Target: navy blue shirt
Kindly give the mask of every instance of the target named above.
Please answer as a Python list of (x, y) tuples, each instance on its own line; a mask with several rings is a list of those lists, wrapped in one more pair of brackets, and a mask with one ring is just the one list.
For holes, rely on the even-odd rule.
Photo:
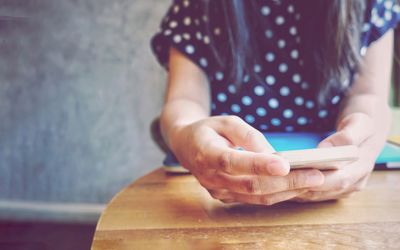
[[(300, 28), (302, 24), (302, 15), (294, 4), (295, 0), (264, 0), (256, 1), (258, 11), (268, 24), (264, 27), (262, 21), (254, 34), (258, 45), (259, 52), (263, 60), (250, 66), (259, 77), (255, 79), (252, 75), (245, 75), (239, 89), (229, 79), (227, 69), (221, 67), (211, 46), (222, 50), (227, 43), (223, 24), (217, 20), (223, 15), (217, 4), (208, 14), (200, 0), (175, 0), (161, 23), (160, 30), (152, 39), (152, 49), (160, 63), (167, 69), (169, 50), (171, 46), (178, 50), (204, 71), (210, 82), (212, 105), (211, 115), (236, 115), (242, 118), (251, 125), (262, 132), (283, 131), (332, 131), (339, 112), (339, 106), (347, 90), (351, 85), (351, 77), (341, 83), (342, 87), (332, 94), (324, 107), (317, 105), (316, 96), (312, 87), (313, 82), (306, 78), (303, 56), (307, 52), (303, 50)], [(361, 37), (360, 55), (364, 55), (371, 43), (377, 40), (390, 29), (395, 27), (400, 20), (400, 7), (395, 0), (369, 0)], [(208, 35), (211, 31), (212, 36)]]

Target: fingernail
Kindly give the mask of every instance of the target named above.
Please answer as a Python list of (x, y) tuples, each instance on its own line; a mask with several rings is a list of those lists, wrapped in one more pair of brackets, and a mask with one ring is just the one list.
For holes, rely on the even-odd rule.
[(323, 184), (324, 180), (324, 176), (318, 171), (313, 171), (307, 175), (307, 184), (310, 186), (318, 186)]
[(271, 175), (283, 176), (288, 174), (290, 170), (290, 166), (287, 160), (283, 159), (276, 159), (276, 160), (268, 165), (268, 170)]

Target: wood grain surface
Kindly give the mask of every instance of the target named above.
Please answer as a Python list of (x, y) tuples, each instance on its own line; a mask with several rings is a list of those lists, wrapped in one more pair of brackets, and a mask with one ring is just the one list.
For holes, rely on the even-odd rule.
[(400, 171), (377, 171), (373, 173), (366, 189), (349, 198), (338, 201), (305, 204), (291, 203), (284, 203), (268, 207), (247, 205), (227, 205), (212, 199), (191, 175), (167, 175), (160, 169), (143, 177), (116, 195), (103, 213), (98, 223), (92, 247), (93, 250), (112, 249), (263, 249), (267, 248), (278, 249), (320, 249), (321, 247), (331, 249), (400, 249)]

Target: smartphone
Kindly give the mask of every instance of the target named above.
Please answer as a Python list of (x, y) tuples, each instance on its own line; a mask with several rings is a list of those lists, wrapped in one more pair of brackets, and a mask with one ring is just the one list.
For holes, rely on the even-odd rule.
[[(288, 160), (290, 165), (291, 169), (298, 169), (311, 168), (323, 170), (331, 170), (338, 169), (344, 165), (348, 164), (357, 160), (358, 158), (358, 147), (351, 145), (347, 146), (341, 146), (326, 148), (321, 148), (298, 150), (282, 151), (274, 153)], [(188, 173), (188, 170), (180, 166), (177, 160), (171, 154), (164, 162), (164, 168), (167, 172), (178, 173)]]
[(322, 170), (331, 170), (338, 169), (343, 166), (355, 161), (359, 159), (358, 147), (351, 145), (346, 146), (340, 146), (325, 148), (320, 148), (300, 150), (281, 151), (274, 153), (288, 160), (290, 165), (290, 169), (312, 168)]

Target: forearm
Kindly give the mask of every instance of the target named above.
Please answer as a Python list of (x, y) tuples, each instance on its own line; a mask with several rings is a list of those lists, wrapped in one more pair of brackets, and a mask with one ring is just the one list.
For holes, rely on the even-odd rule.
[(367, 115), (375, 120), (382, 115), (382, 111), (389, 110), (389, 107), (386, 99), (382, 99), (382, 98), (376, 95), (367, 93), (357, 94), (349, 95), (343, 106), (342, 111), (339, 116), (339, 120), (350, 114), (358, 112), (363, 113)]
[(168, 86), (166, 93), (164, 107), (160, 119), (161, 132), (166, 143), (172, 149), (173, 136), (179, 129), (186, 125), (193, 123), (209, 116), (210, 110), (210, 93), (208, 80), (204, 73), (197, 66), (178, 51), (173, 48), (171, 48), (170, 52)]
[(338, 120), (338, 128), (346, 122), (346, 117), (356, 113), (362, 113), (369, 117), (367, 124), (362, 124), (360, 129), (372, 129), (373, 133), (367, 141), (361, 145), (366, 151), (365, 155), (372, 158), (376, 158), (383, 146), (389, 131), (391, 120), (390, 109), (388, 105), (389, 88), (390, 84), (393, 53), (393, 31), (388, 31), (382, 38), (370, 46), (368, 49), (358, 73), (355, 77), (354, 82), (342, 107), (342, 111)]

